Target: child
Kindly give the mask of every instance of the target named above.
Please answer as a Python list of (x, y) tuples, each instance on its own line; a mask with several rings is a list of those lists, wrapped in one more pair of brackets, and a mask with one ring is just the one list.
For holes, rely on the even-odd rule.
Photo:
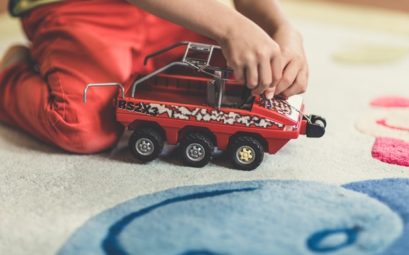
[[(193, 0), (134, 0), (127, 2), (123, 0), (45, 0), (41, 1), (27, 0), (11, 0), (10, 13), (20, 16), (23, 28), (31, 43), (30, 48), (15, 45), (5, 55), (0, 66), (0, 121), (20, 128), (44, 141), (74, 153), (94, 153), (112, 147), (120, 137), (123, 128), (115, 122), (112, 100), (117, 92), (116, 88), (93, 89), (86, 106), (82, 101), (83, 90), (86, 84), (97, 82), (116, 82), (125, 83), (134, 74), (150, 72), (179, 56), (171, 53), (145, 67), (142, 60), (146, 54), (178, 41), (208, 41), (212, 39), (221, 46), (229, 66), (234, 70), (236, 77), (252, 89), (254, 95), (264, 93), (269, 99), (276, 95), (291, 96), (305, 91), (307, 84), (308, 69), (300, 35), (293, 29), (284, 16), (276, 0), (234, 0), (236, 10), (230, 8), (216, 0), (197, 1)], [(176, 23), (171, 23), (160, 18)]]

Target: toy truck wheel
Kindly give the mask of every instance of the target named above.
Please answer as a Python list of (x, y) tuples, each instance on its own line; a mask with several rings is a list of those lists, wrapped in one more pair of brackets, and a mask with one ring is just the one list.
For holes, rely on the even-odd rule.
[(207, 165), (212, 158), (214, 149), (214, 145), (212, 141), (209, 137), (204, 134), (198, 133), (190, 133), (185, 136), (182, 140), (180, 146), (180, 155), (183, 162), (186, 165), (199, 168)]
[(135, 130), (129, 141), (129, 147), (131, 151), (135, 158), (144, 163), (151, 161), (157, 158), (162, 151), (164, 144), (164, 140), (159, 132), (154, 128), (148, 127), (144, 127), (139, 129)]
[(316, 115), (310, 115), (308, 116), (313, 124), (317, 124), (325, 128), (326, 128), (327, 124), (326, 119), (320, 116)]
[(249, 136), (240, 136), (233, 139), (229, 147), (229, 156), (235, 169), (249, 171), (253, 170), (259, 166), (263, 160), (264, 156), (264, 149), (261, 143), (256, 138)]

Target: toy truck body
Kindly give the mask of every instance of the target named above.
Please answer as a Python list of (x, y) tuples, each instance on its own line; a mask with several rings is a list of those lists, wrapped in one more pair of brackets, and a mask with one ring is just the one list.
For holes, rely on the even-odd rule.
[(295, 96), (285, 100), (278, 99), (268, 100), (261, 97), (252, 97), (250, 91), (246, 87), (235, 80), (231, 71), (224, 65), (219, 46), (186, 42), (182, 42), (147, 56), (145, 61), (162, 53), (177, 47), (185, 46), (186, 50), (182, 60), (170, 63), (148, 75), (136, 80), (127, 90), (120, 84), (89, 84), (84, 94), (85, 101), (88, 87), (118, 85), (121, 89), (116, 102), (116, 120), (134, 132), (129, 141), (129, 147), (136, 158), (143, 162), (151, 161), (160, 154), (165, 141), (169, 144), (174, 145), (179, 144), (179, 152), (183, 162), (187, 165), (195, 167), (204, 167), (211, 159), (215, 147), (228, 152), (228, 156), (235, 168), (245, 170), (253, 170), (261, 163), (265, 152), (273, 154), (280, 150), (288, 141), (306, 133), (307, 137), (320, 137), (324, 134), (326, 123), (324, 119), (316, 115), (307, 116), (303, 114), (304, 107), (301, 96)]

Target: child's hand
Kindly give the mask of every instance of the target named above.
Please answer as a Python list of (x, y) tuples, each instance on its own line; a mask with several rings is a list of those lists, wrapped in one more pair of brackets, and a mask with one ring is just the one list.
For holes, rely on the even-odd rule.
[[(233, 68), (237, 79), (246, 82), (247, 86), (252, 90), (254, 95), (266, 94), (270, 99), (275, 95), (289, 96), (304, 92), (307, 86), (308, 69), (303, 49), (301, 36), (289, 25), (279, 6), (279, 0), (233, 0), (238, 12), (215, 0), (209, 1), (174, 0), (170, 1), (164, 0), (129, 0), (129, 1), (154, 14), (183, 26), (215, 40), (221, 45), (229, 66)], [(273, 34), (272, 38), (268, 35)]]
[(288, 97), (297, 94), (303, 93), (306, 91), (308, 83), (308, 66), (302, 43), (302, 37), (295, 29), (288, 25), (285, 25), (277, 29), (272, 38), (280, 45), (282, 62), (284, 69), (281, 79), (276, 87), (269, 89), (266, 93), (267, 98), (271, 98), (275, 95), (279, 95), (284, 97)]
[(252, 90), (253, 95), (258, 95), (262, 94), (268, 89), (277, 85), (281, 79), (283, 68), (281, 61), (281, 54), (279, 45), (263, 30), (253, 22), (247, 19), (243, 19), (241, 24), (236, 24), (223, 39), (219, 42), (222, 48), (228, 64), (234, 71), (236, 79), (247, 84), (248, 88)]

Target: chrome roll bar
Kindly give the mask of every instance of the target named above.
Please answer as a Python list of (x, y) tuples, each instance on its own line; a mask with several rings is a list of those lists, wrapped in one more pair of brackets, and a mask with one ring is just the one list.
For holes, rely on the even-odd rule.
[(83, 102), (86, 103), (87, 103), (87, 93), (89, 89), (89, 88), (94, 87), (110, 87), (114, 86), (118, 87), (121, 91), (121, 94), (122, 98), (125, 98), (125, 89), (123, 85), (119, 83), (90, 83), (89, 85), (88, 83), (84, 90), (83, 95)]

